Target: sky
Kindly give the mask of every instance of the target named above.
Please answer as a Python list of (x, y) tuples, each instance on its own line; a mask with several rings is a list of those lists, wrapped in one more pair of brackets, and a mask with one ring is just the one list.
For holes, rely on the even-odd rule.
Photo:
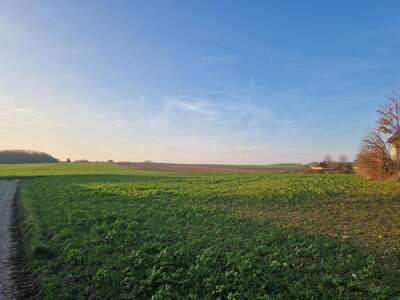
[(240, 164), (265, 164), (283, 162), (302, 163), (321, 160), (329, 152), (334, 158), (344, 153), (351, 159), (355, 155), (362, 135), (375, 124), (376, 112), (391, 91), (400, 87), (400, 1), (172, 1), (40, 1), (0, 0), (0, 149), (29, 149), (49, 152), (59, 158), (129, 161), (150, 160), (160, 162)]

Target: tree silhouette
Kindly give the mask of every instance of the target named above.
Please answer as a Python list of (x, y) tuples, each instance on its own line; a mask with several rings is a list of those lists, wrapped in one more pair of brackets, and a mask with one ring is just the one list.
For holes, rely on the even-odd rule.
[(21, 163), (50, 163), (57, 162), (58, 160), (49, 154), (42, 152), (33, 151), (25, 150), (3, 150), (5, 151), (0, 151), (0, 163), (8, 163), (12, 164)]

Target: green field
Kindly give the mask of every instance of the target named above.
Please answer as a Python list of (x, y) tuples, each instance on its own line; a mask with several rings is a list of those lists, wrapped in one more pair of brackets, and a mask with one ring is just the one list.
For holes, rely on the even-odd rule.
[(29, 169), (10, 166), (0, 166), (0, 176), (59, 175), (26, 180), (21, 189), (21, 204), (24, 218), (23, 231), (27, 250), (42, 298), (49, 299), (400, 299), (400, 184), (393, 182), (369, 182), (352, 175), (292, 174), (211, 174), (144, 172), (106, 164), (62, 164), (49, 166), (33, 166)]
[(138, 174), (139, 171), (125, 168), (115, 164), (107, 163), (44, 163), (38, 164), (31, 163), (29, 164), (0, 164), (0, 177), (21, 177), (44, 176), (67, 175), (101, 175), (99, 174), (108, 175), (127, 175)]

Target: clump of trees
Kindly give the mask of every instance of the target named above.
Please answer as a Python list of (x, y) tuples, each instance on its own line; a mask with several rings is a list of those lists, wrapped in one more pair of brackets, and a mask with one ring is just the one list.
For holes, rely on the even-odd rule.
[(49, 163), (58, 162), (58, 160), (49, 154), (43, 152), (24, 150), (4, 150), (0, 152), (0, 164), (8, 164), (29, 163)]
[[(317, 173), (315, 172), (322, 173), (353, 173), (352, 163), (349, 160), (345, 154), (340, 155), (337, 160), (333, 159), (333, 158), (330, 154), (326, 154), (323, 160), (324, 161), (318, 162), (310, 163), (311, 169), (307, 170), (308, 172)], [(314, 167), (315, 169), (311, 168)]]
[(388, 140), (391, 136), (400, 130), (400, 90), (396, 90), (387, 96), (387, 100), (383, 107), (378, 112), (377, 124), (375, 128), (366, 133), (366, 135), (362, 138), (360, 147), (354, 165), (356, 173), (369, 179), (383, 179), (398, 175), (397, 169), (398, 171), (397, 161), (393, 159), (390, 154), (390, 147)]
[(350, 162), (345, 154), (339, 155), (338, 160), (334, 160), (328, 153), (320, 164), (320, 166), (324, 168), (325, 170), (329, 172), (342, 173), (351, 173), (353, 172), (352, 163)]

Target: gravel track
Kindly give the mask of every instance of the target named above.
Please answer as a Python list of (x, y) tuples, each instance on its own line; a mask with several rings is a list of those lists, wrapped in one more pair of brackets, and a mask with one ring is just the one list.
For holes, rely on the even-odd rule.
[(0, 180), (0, 300), (7, 299), (16, 299), (16, 289), (13, 283), (14, 265), (12, 259), (17, 251), (18, 242), (14, 239), (13, 228), (14, 216), (13, 212), (14, 206), (14, 198), (19, 182), (18, 180)]

